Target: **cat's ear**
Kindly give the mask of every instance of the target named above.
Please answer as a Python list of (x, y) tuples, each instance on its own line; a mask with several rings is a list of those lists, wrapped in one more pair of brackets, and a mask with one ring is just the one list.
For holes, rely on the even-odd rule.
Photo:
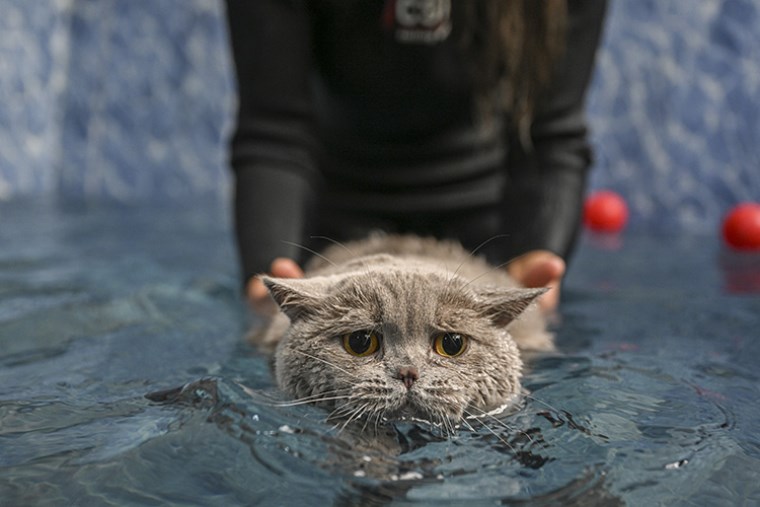
[(527, 309), (533, 302), (537, 298), (549, 290), (548, 288), (537, 288), (533, 289), (508, 289), (486, 290), (482, 291), (479, 295), (479, 306), (484, 315), (490, 318), (498, 326), (505, 326), (509, 324)]
[(274, 278), (262, 275), (261, 279), (279, 308), (293, 321), (311, 313), (317, 308), (324, 295), (325, 283), (317, 278)]

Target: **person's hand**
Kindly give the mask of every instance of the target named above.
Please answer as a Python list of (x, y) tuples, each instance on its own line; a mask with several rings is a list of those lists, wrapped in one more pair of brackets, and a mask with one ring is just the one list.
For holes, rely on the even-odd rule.
[(541, 296), (538, 301), (539, 306), (546, 314), (555, 311), (559, 303), (561, 282), (566, 270), (566, 265), (564, 260), (553, 252), (546, 250), (531, 250), (511, 261), (507, 268), (508, 272), (517, 282), (526, 287), (531, 288), (549, 287), (551, 289)]
[[(269, 296), (268, 290), (260, 278), (261, 277), (255, 277), (249, 280), (246, 290), (249, 303), (254, 311), (258, 314), (264, 316), (271, 316), (275, 314), (277, 310), (276, 304)], [(271, 263), (269, 274), (274, 277), (281, 278), (303, 278), (304, 272), (296, 262), (287, 258), (277, 258)]]

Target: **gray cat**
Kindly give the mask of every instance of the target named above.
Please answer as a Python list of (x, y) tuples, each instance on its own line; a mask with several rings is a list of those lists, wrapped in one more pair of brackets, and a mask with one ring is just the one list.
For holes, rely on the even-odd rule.
[(365, 240), (331, 247), (307, 266), (305, 279), (262, 278), (281, 311), (255, 340), (261, 345), (276, 345), (275, 370), (278, 386), (297, 401), (313, 402), (332, 411), (328, 417), (347, 421), (360, 420), (374, 424), (397, 420), (421, 420), (450, 429), (466, 417), (483, 415), (508, 405), (519, 394), (522, 365), (521, 350), (552, 350), (552, 339), (537, 308), (531, 304), (545, 289), (519, 289), (502, 268), (495, 268), (467, 252), (457, 243), (413, 236), (374, 235)]

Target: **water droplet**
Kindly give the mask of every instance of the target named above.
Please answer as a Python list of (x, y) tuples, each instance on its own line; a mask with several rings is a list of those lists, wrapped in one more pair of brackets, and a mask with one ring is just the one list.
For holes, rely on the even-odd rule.
[(683, 459), (676, 462), (670, 463), (665, 465), (665, 469), (668, 470), (672, 470), (681, 468), (687, 464), (688, 464), (688, 460), (687, 459)]
[(402, 474), (398, 477), (398, 480), (420, 480), (424, 477), (421, 473), (413, 471), (409, 471), (411, 472), (406, 472)]

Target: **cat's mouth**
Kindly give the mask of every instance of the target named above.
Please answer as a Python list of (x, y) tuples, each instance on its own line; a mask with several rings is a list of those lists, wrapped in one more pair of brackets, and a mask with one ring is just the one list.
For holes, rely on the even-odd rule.
[(386, 422), (412, 422), (428, 424), (434, 426), (442, 424), (442, 418), (449, 419), (459, 419), (459, 417), (452, 417), (446, 414), (447, 410), (442, 410), (443, 406), (428, 408), (424, 402), (412, 392), (408, 392), (406, 395), (397, 400), (397, 405), (384, 413), (382, 419)]
[(391, 412), (387, 412), (382, 418), (384, 423), (409, 422), (420, 423), (433, 426), (437, 426), (441, 424), (441, 422), (435, 420), (435, 418), (425, 411), (418, 409), (409, 407)]
[(403, 406), (395, 410), (386, 412), (383, 417), (384, 420), (389, 421), (427, 421), (431, 418), (428, 412), (417, 407), (412, 404), (408, 403)]
[(435, 426), (457, 424), (464, 419), (479, 419), (485, 417), (492, 417), (519, 407), (520, 393), (516, 393), (496, 405), (485, 407), (477, 407), (470, 405), (463, 411), (457, 410), (457, 406), (440, 399), (434, 400), (427, 400), (411, 391), (399, 397), (395, 406), (385, 411), (381, 419), (385, 422), (408, 422), (423, 423)]

